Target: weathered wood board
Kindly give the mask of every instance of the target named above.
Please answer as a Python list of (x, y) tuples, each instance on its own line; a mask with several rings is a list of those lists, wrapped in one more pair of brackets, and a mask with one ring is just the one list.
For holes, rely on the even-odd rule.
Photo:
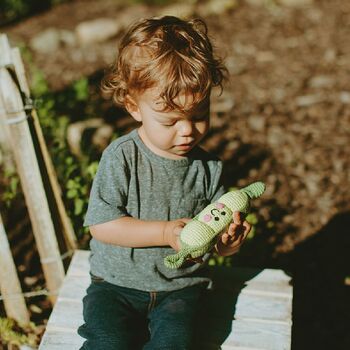
[[(268, 269), (261, 270), (245, 268), (212, 269), (215, 287), (211, 298), (216, 300), (228, 300), (221, 307), (214, 306), (208, 314), (210, 321), (207, 325), (214, 335), (207, 343), (214, 344), (207, 349), (220, 349), (217, 340), (221, 339), (221, 350), (263, 350), (289, 350), (291, 345), (292, 307), (292, 287), (290, 283), (291, 278), (284, 271)], [(40, 345), (39, 350), (76, 350), (80, 348), (84, 340), (76, 333), (77, 328), (83, 323), (82, 310), (82, 299), (90, 282), (88, 257), (90, 252), (78, 250), (75, 253), (63, 284), (56, 304), (48, 322), (47, 328)], [(225, 331), (219, 329), (225, 324)], [(204, 349), (203, 343), (199, 348)], [(202, 333), (209, 333), (204, 329)]]

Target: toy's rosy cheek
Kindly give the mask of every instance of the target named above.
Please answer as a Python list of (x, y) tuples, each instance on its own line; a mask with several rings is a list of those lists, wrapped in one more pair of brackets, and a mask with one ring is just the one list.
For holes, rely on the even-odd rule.
[(220, 202), (216, 203), (216, 208), (220, 209), (224, 208), (224, 204), (222, 203), (218, 203)]
[(212, 217), (211, 215), (207, 214), (203, 217), (204, 222), (207, 222), (211, 221)]

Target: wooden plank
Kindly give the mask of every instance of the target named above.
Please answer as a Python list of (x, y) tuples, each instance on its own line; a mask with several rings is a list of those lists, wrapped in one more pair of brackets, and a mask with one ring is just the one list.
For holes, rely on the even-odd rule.
[[(259, 334), (263, 337), (270, 327), (279, 327), (288, 332), (286, 336), (282, 333), (278, 340), (273, 339), (272, 342), (287, 341), (290, 348), (291, 324), (292, 290), (289, 277), (281, 270), (241, 268), (232, 268), (216, 267), (212, 269), (213, 290), (207, 292), (203, 303), (206, 307), (200, 311), (197, 322), (200, 335), (198, 341), (204, 344), (201, 348), (216, 348), (221, 344), (225, 344), (226, 349), (260, 349), (259, 336), (255, 337), (253, 342), (244, 341), (247, 326), (243, 327), (245, 323), (258, 325), (262, 330)], [(232, 335), (233, 330), (237, 339), (243, 339), (241, 343), (227, 341)], [(273, 335), (270, 337), (279, 337)], [(233, 328), (236, 323), (237, 327)]]
[(67, 275), (72, 276), (89, 276), (89, 261), (90, 251), (82, 250), (76, 250), (72, 259), (71, 263), (67, 272)]
[(260, 283), (262, 284), (257, 284), (243, 287), (240, 291), (240, 293), (245, 294), (249, 294), (265, 296), (270, 297), (282, 297), (291, 299), (292, 297), (292, 292), (293, 290), (291, 286), (284, 285), (280, 285), (266, 284)]
[(83, 324), (83, 309), (82, 300), (85, 294), (90, 281), (89, 272), (89, 263), (88, 259), (91, 251), (76, 250), (73, 256), (64, 281), (61, 288), (55, 307), (50, 316), (47, 327), (38, 350), (76, 350), (80, 348), (84, 340), (76, 332), (78, 327)]
[(213, 279), (218, 285), (219, 283), (221, 289), (234, 292), (238, 290), (242, 293), (249, 293), (275, 296), (285, 296), (291, 298), (292, 296), (292, 286), (290, 285), (291, 277), (281, 270), (267, 269), (241, 268), (215, 267), (212, 270)]
[(78, 329), (79, 326), (83, 324), (83, 316), (82, 312), (83, 310), (82, 305), (82, 301), (72, 300), (62, 300), (58, 299), (56, 303), (53, 311), (50, 317), (50, 320), (48, 324), (48, 330), (50, 327), (72, 329)]
[(290, 318), (292, 305), (291, 304), (291, 299), (282, 297), (277, 297), (265, 296), (249, 294), (239, 294), (235, 308), (234, 319), (254, 319), (264, 321), (283, 322), (291, 325), (291, 321)]
[(82, 300), (86, 293), (86, 290), (89, 285), (90, 281), (90, 277), (88, 276), (83, 276), (67, 275), (60, 290), (59, 297), (58, 301), (59, 300), (65, 299), (78, 300)]
[[(291, 323), (292, 289), (290, 282), (290, 277), (280, 270), (271, 270), (232, 268), (213, 268), (213, 272), (215, 288), (213, 292), (209, 292), (213, 300), (213, 313), (207, 313), (206, 328), (199, 327), (201, 333), (200, 337), (209, 344), (213, 344), (213, 348), (218, 348), (218, 344), (222, 344), (222, 350), (279, 350), (290, 349), (291, 343)], [(77, 328), (83, 323), (82, 312), (82, 299), (89, 284), (89, 268), (88, 259), (90, 251), (77, 251), (74, 255), (55, 307), (49, 320), (40, 350), (56, 350), (64, 348), (68, 350), (78, 350), (84, 340), (76, 333)], [(209, 338), (204, 339), (203, 335), (208, 334)], [(266, 294), (262, 292), (267, 287)]]
[(58, 329), (48, 329), (45, 333), (38, 350), (79, 350), (85, 340), (77, 334), (75, 329), (73, 332), (62, 331)]
[(231, 333), (222, 345), (222, 350), (248, 348), (252, 349), (271, 350), (290, 350), (291, 338), (290, 325), (286, 324), (277, 324), (261, 322), (257, 322), (244, 320), (237, 320), (233, 321)]

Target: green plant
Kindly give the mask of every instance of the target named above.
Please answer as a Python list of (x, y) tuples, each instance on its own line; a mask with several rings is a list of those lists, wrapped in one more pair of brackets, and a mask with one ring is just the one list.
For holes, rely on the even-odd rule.
[(246, 221), (252, 225), (251, 231), (250, 232), (247, 237), (248, 240), (250, 240), (255, 237), (256, 231), (256, 226), (258, 223), (258, 219), (256, 214), (254, 213), (249, 213), (246, 217)]
[(96, 171), (98, 162), (86, 156), (81, 159), (77, 159), (70, 151), (67, 143), (66, 136), (67, 129), (72, 119), (70, 115), (60, 114), (63, 109), (59, 107), (63, 105), (67, 108), (79, 108), (80, 113), (84, 114), (86, 102), (89, 96), (88, 81), (85, 77), (77, 81), (65, 91), (56, 95), (50, 92), (40, 72), (34, 71), (32, 86), (33, 95), (40, 97), (40, 103), (37, 110), (41, 126), (46, 139), (59, 181), (62, 189), (63, 197), (69, 216), (72, 220), (73, 226), (78, 237), (80, 237), (87, 232), (82, 226), (83, 216), (87, 208), (89, 188)]
[(39, 12), (47, 9), (57, 4), (69, 0), (1, 0), (0, 24), (5, 24), (15, 20), (17, 20), (27, 16), (35, 14)]
[(15, 170), (13, 169), (4, 169), (4, 177), (6, 181), (7, 185), (4, 189), (4, 191), (1, 198), (5, 204), (7, 208), (10, 207), (11, 202), (15, 199), (19, 191), (19, 177)]
[(18, 346), (26, 344), (33, 347), (37, 346), (38, 341), (37, 336), (35, 330), (35, 325), (32, 323), (26, 326), (22, 326), (17, 323), (13, 320), (8, 318), (4, 318), (0, 317), (0, 345), (3, 344), (13, 346)]

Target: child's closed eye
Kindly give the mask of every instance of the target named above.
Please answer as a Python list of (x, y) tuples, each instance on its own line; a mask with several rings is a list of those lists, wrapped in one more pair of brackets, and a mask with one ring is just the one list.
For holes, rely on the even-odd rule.
[(176, 121), (175, 122), (163, 123), (162, 124), (163, 126), (170, 127), (175, 125)]
[(195, 121), (203, 121), (208, 119), (209, 115), (207, 114), (200, 114), (202, 115), (197, 115), (192, 117), (192, 120)]

